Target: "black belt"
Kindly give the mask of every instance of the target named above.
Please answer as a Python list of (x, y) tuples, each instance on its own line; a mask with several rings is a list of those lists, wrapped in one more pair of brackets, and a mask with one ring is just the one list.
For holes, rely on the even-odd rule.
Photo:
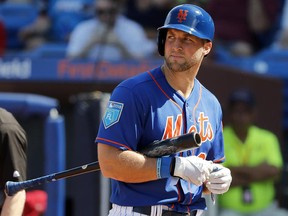
[[(197, 212), (198, 211), (193, 211), (189, 213), (185, 213), (172, 211), (166, 210), (162, 210), (162, 216), (178, 216), (182, 215), (183, 216), (183, 215), (190, 216), (196, 216)], [(136, 212), (141, 214), (150, 215), (151, 213), (151, 206), (140, 206), (136, 207), (133, 207), (133, 212)]]

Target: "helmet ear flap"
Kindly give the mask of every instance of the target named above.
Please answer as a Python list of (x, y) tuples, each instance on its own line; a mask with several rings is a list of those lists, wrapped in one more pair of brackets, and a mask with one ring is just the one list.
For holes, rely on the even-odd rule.
[(161, 56), (165, 56), (164, 55), (165, 42), (167, 33), (167, 29), (162, 29), (158, 31), (157, 46), (158, 44), (158, 52)]

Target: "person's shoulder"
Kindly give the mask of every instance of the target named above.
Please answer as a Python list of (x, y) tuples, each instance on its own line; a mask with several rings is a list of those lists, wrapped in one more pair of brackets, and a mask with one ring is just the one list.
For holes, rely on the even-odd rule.
[(78, 23), (75, 27), (75, 29), (80, 29), (92, 27), (92, 26), (96, 26), (98, 21), (94, 18), (92, 18), (90, 19), (84, 20)]
[[(27, 137), (26, 132), (22, 126), (20, 124), (12, 113), (5, 109), (1, 108), (0, 109), (0, 132), (1, 136), (17, 137), (17, 140), (23, 144), (23, 145), (27, 145)], [(11, 140), (13, 139), (8, 139)]]
[(3, 108), (0, 108), (0, 127), (1, 133), (6, 133), (10, 131), (15, 131), (15, 132), (19, 129), (23, 130), (19, 123), (16, 119), (14, 115), (9, 111)]
[(13, 121), (14, 123), (15, 119), (12, 113), (7, 110), (3, 108), (0, 108), (0, 123), (5, 123)]
[(263, 141), (260, 141), (264, 143), (277, 144), (277, 145), (279, 144), (279, 140), (276, 134), (272, 131), (268, 129), (260, 127), (256, 125), (252, 125), (249, 130), (249, 134), (250, 133), (253, 135), (254, 139), (261, 140)]
[(131, 27), (143, 29), (142, 25), (139, 23), (123, 15), (119, 15), (118, 19), (119, 23), (125, 25), (127, 27)]
[(270, 130), (269, 130), (265, 128), (260, 127), (256, 125), (252, 125), (250, 128), (250, 130), (254, 132), (254, 134), (256, 134), (262, 137), (264, 136), (267, 137), (276, 137), (276, 134)]

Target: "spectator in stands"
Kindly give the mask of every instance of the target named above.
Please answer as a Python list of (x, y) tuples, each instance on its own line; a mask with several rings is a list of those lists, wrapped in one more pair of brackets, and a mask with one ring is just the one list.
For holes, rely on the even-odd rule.
[(126, 8), (125, 13), (127, 17), (137, 22), (143, 26), (146, 32), (148, 37), (153, 40), (156, 41), (157, 37), (157, 32), (154, 30), (156, 29), (160, 26), (162, 26), (165, 20), (167, 14), (170, 10), (175, 4), (174, 1), (168, 0), (160, 0), (162, 1), (156, 0), (127, 0), (125, 10)]
[(275, 134), (270, 131), (260, 128), (254, 125), (256, 110), (256, 105), (254, 96), (249, 90), (243, 89), (232, 92), (229, 100), (227, 114), (229, 117), (229, 122), (224, 128), (224, 141), (226, 160), (224, 164), (231, 170), (233, 180), (230, 188), (228, 192), (218, 197), (220, 212), (220, 216), (281, 216), (288, 215), (286, 211), (279, 209), (275, 201), (275, 182), (279, 179), (283, 163), (278, 139)]
[(5, 26), (3, 21), (1, 19), (0, 21), (0, 57), (3, 57), (4, 53), (5, 55), (6, 45), (6, 36), (7, 38)]
[(283, 10), (281, 21), (281, 27), (278, 34), (274, 44), (273, 43), (274, 48), (279, 49), (288, 49), (288, 0), (285, 0)]
[(22, 181), (26, 180), (27, 158), (26, 154), (27, 148), (27, 142), (26, 133), (22, 127), (19, 124), (12, 114), (4, 109), (0, 108), (0, 216), (22, 216), (23, 211), (26, 197), (26, 193), (25, 190), (19, 191), (15, 195), (11, 196), (6, 196), (4, 192), (5, 185), (7, 181)]
[(12, 3), (19, 3), (21, 4), (26, 3), (31, 3), (34, 1), (32, 0), (1, 0), (0, 2), (5, 3), (3, 2)]
[(85, 58), (95, 60), (105, 60), (110, 61), (135, 58), (138, 59), (149, 57), (155, 53), (156, 53), (156, 47), (154, 42), (148, 39), (142, 26), (134, 21), (127, 18), (122, 14), (122, 5), (119, 5), (119, 1), (107, 0), (96, 0), (95, 3), (96, 17), (91, 19), (83, 21), (77, 25), (70, 35), (67, 51), (67, 57), (74, 59), (77, 58)]
[(37, 19), (32, 23), (20, 29), (18, 34), (20, 41), (22, 41), (24, 45), (24, 49), (27, 50), (32, 50), (40, 46), (45, 43), (49, 40), (49, 36), (51, 25), (51, 20), (48, 14), (48, 12), (47, 5), (45, 5), (43, 0), (43, 4), (40, 5), (39, 13)]
[(269, 46), (273, 42), (275, 34), (274, 34), (279, 22), (279, 18), (281, 14), (281, 7), (282, 0), (240, 0), (223, 0), (219, 1), (215, 0), (208, 1), (206, 6), (208, 11), (214, 19), (217, 31), (215, 33), (216, 45), (231, 54), (237, 56), (250, 56), (264, 48)]

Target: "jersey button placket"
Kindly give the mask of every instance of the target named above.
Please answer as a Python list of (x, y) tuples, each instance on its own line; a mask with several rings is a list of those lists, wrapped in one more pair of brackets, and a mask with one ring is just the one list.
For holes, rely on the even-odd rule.
[(192, 122), (193, 122), (193, 117), (192, 112), (189, 111), (189, 104), (190, 103), (186, 102), (186, 107), (185, 105), (186, 110), (186, 114), (188, 118), (189, 121)]

